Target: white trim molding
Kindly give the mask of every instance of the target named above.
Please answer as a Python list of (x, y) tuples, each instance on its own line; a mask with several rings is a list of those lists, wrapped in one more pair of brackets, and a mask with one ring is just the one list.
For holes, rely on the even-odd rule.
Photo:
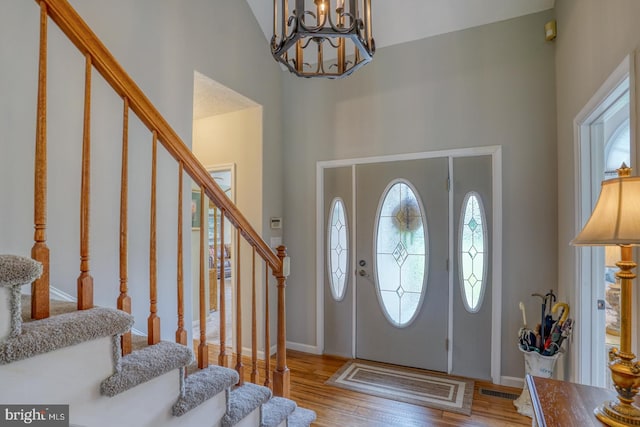
[[(355, 218), (355, 169), (356, 165), (434, 158), (449, 158), (450, 166), (454, 157), (492, 156), (493, 221), (492, 246), (492, 301), (491, 376), (493, 383), (500, 384), (511, 381), (506, 377), (501, 377), (502, 307), (502, 147), (497, 145), (489, 146), (392, 155), (322, 161), (316, 162), (316, 345), (286, 343), (293, 349), (321, 355), (324, 349), (324, 243), (324, 188), (323, 183), (324, 169), (352, 166), (353, 206), (352, 210)], [(447, 356), (448, 371), (452, 372), (452, 359), (451, 352), (453, 341), (452, 314), (453, 292), (449, 292), (449, 317), (448, 328), (449, 348)], [(355, 294), (353, 308), (354, 329), (352, 346), (354, 358), (356, 356), (355, 339)], [(352, 236), (351, 242), (355, 242), (355, 232), (358, 224), (352, 224), (351, 230)], [(453, 275), (450, 274), (450, 288), (453, 282)], [(453, 239), (453, 233), (449, 232), (449, 238)], [(523, 385), (521, 378), (518, 384)]]
[[(576, 116), (573, 122), (574, 134), (574, 204), (574, 235), (578, 234), (589, 217), (596, 200), (601, 179), (600, 175), (595, 176), (593, 171), (604, 170), (604, 166), (599, 164), (603, 160), (592, 156), (593, 145), (591, 127), (598, 119), (624, 92), (629, 91), (632, 164), (634, 167), (635, 139), (635, 98), (635, 56), (632, 51), (617, 67)], [(605, 351), (594, 352), (597, 340), (604, 344), (604, 328), (598, 328), (597, 324), (600, 320), (594, 316), (594, 301), (599, 298), (593, 284), (594, 277), (604, 277), (603, 265), (593, 262), (603, 258), (603, 248), (575, 247), (574, 269), (575, 279), (573, 286), (574, 301), (569, 301), (575, 308), (575, 324), (579, 325), (574, 336), (576, 348), (568, 354), (572, 369), (568, 379), (579, 383), (604, 386), (595, 375), (595, 366), (606, 366)], [(635, 308), (632, 321), (635, 325)], [(595, 340), (593, 334), (600, 334)], [(635, 334), (632, 347), (635, 348)], [(632, 305), (637, 306), (637, 298)]]
[(317, 346), (287, 341), (286, 344), (286, 348), (291, 350), (314, 354), (319, 355), (323, 353), (322, 349)]

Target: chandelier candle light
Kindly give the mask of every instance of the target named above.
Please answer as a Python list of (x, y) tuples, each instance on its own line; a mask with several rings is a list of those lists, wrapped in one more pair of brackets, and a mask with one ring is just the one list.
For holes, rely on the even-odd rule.
[(347, 76), (371, 61), (376, 48), (371, 29), (371, 0), (291, 0), (295, 7), (289, 12), (289, 0), (274, 0), (273, 23), (273, 36), (271, 40), (272, 55), (291, 72), (301, 77), (315, 77), (338, 78)]
[(633, 403), (640, 384), (640, 364), (631, 350), (632, 281), (637, 276), (632, 271), (637, 265), (632, 258), (632, 246), (640, 245), (640, 177), (631, 176), (631, 170), (624, 163), (618, 171), (618, 178), (603, 181), (600, 195), (591, 216), (582, 230), (571, 243), (572, 245), (593, 246), (619, 246), (621, 250), (621, 261), (615, 264), (621, 269), (615, 274), (621, 282), (620, 305), (620, 350), (613, 348), (609, 353), (611, 377), (618, 395), (618, 400), (605, 402), (593, 411), (599, 420), (610, 426), (640, 426), (640, 408)]

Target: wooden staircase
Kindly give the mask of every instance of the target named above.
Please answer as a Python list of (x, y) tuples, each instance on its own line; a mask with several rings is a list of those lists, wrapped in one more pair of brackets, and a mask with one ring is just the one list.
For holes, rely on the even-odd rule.
[[(109, 363), (111, 367), (83, 367), (99, 376), (103, 395), (111, 396), (104, 384), (104, 374), (114, 368), (109, 377), (122, 372), (123, 361), (138, 357), (140, 352), (184, 354), (167, 373), (158, 373), (158, 378), (167, 375), (179, 380), (178, 399), (183, 399), (189, 391), (200, 395), (201, 404), (223, 393), (225, 409), (218, 419), (222, 425), (232, 425), (243, 420), (232, 411), (234, 402), (242, 402), (244, 394), (264, 396), (253, 410), (259, 410), (258, 424), (265, 425), (261, 408), (280, 407), (289, 395), (290, 379), (286, 361), (285, 294), (288, 260), (285, 247), (280, 246), (275, 253), (264, 241), (122, 67), (66, 0), (36, 0), (40, 13), (40, 35), (34, 180), (34, 242), (30, 257), (42, 266), (42, 273), (32, 282), (30, 315), (34, 325), (47, 325), (50, 312), (50, 249), (47, 242), (48, 187), (49, 183), (47, 153), (52, 147), (47, 141), (48, 25), (52, 21), (84, 57), (84, 111), (82, 120), (80, 206), (80, 256), (77, 280), (77, 312), (66, 314), (82, 325), (84, 312), (94, 315), (94, 286), (112, 286), (104, 283), (94, 283), (91, 266), (91, 229), (103, 225), (91, 223), (91, 199), (102, 196), (92, 191), (92, 124), (97, 119), (92, 113), (92, 82), (96, 77), (111, 87), (122, 103), (122, 143), (118, 148), (121, 156), (119, 226), (113, 233), (119, 236), (119, 283), (111, 301), (97, 301), (101, 307), (113, 306), (116, 312), (131, 317), (133, 303), (130, 273), (129, 224), (137, 220), (131, 217), (129, 189), (133, 170), (129, 157), (133, 144), (149, 144), (151, 154), (150, 205), (145, 221), (149, 223), (148, 264), (148, 309), (146, 339), (149, 350), (134, 350), (130, 328), (96, 338), (100, 345), (89, 340), (55, 349), (50, 353), (63, 352), (74, 361), (74, 354), (92, 354), (110, 346), (118, 353)], [(253, 275), (247, 280), (237, 280), (236, 295), (252, 295), (250, 306), (243, 306), (241, 297), (236, 298), (235, 307), (225, 307), (224, 273), (220, 275), (219, 295), (220, 335), (216, 360), (209, 360), (210, 347), (206, 340), (207, 316), (205, 276), (209, 257), (205, 249), (206, 227), (199, 227), (200, 253), (193, 254), (199, 261), (197, 286), (199, 298), (198, 314), (200, 335), (196, 344), (196, 370), (189, 371), (185, 354), (192, 354), (185, 322), (185, 247), (191, 242), (183, 236), (191, 227), (184, 219), (189, 200), (183, 197), (191, 183), (200, 190), (200, 224), (206, 224), (205, 214), (210, 203), (216, 207), (222, 227), (227, 220), (235, 230), (236, 245), (250, 248)], [(158, 227), (158, 217), (166, 207), (157, 203), (159, 171), (158, 158), (168, 154), (176, 164), (175, 212), (178, 220), (173, 231)], [(177, 243), (175, 250), (176, 276), (174, 296), (158, 295), (158, 251), (165, 250), (163, 234), (170, 233)], [(23, 360), (1, 362), (0, 380), (22, 381), (15, 373), (15, 362), (27, 366), (25, 381), (33, 381), (33, 372), (48, 364), (49, 351)], [(245, 331), (241, 320), (237, 321), (234, 337), (235, 352), (228, 353), (225, 320), (227, 310), (233, 310), (238, 319), (242, 319), (242, 311), (251, 313), (250, 331)], [(212, 395), (208, 382), (213, 372), (228, 372), (232, 366), (234, 374), (221, 376), (234, 381)], [(148, 131), (148, 141), (129, 141), (130, 118), (141, 122)], [(137, 391), (155, 380), (153, 364), (144, 379), (122, 393), (135, 401), (137, 395), (150, 393)], [(271, 365), (270, 313), (275, 313), (277, 329), (275, 367)], [(250, 340), (250, 346), (251, 384), (245, 384), (245, 359), (243, 344)], [(173, 303), (177, 316), (172, 320), (159, 318), (160, 307)], [(262, 337), (264, 376), (258, 378), (258, 335)], [(94, 379), (87, 384), (86, 395), (96, 397), (95, 402), (101, 402)], [(182, 408), (175, 412), (191, 413), (195, 407), (175, 401), (175, 393), (170, 392), (174, 404)], [(269, 308), (269, 286), (275, 283), (277, 307)], [(99, 407), (119, 415), (118, 405), (95, 403)], [(263, 286), (264, 303), (260, 307), (255, 296), (257, 286)], [(299, 408), (296, 418), (308, 424), (311, 415)], [(175, 328), (173, 343), (168, 343), (162, 329)], [(172, 425), (173, 415), (166, 421), (135, 425)], [(241, 253), (246, 252), (237, 250), (235, 260), (239, 277)], [(22, 396), (12, 394), (14, 403), (30, 397), (28, 393)], [(263, 284), (256, 280), (257, 271), (265, 271)], [(0, 346), (10, 348), (11, 337), (0, 341)], [(91, 407), (95, 401), (82, 401), (83, 407)], [(221, 233), (220, 246), (224, 245), (224, 233)], [(259, 329), (257, 317), (265, 322)], [(271, 394), (284, 400), (271, 400)], [(70, 368), (61, 366), (60, 373)], [(91, 425), (101, 425), (95, 419)], [(60, 398), (53, 393), (50, 398)]]

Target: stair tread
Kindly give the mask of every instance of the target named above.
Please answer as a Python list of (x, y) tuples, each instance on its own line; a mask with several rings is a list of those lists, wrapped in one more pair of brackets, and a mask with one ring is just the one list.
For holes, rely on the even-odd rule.
[(114, 374), (103, 381), (101, 385), (101, 394), (111, 397), (130, 389), (138, 385), (160, 376), (175, 369), (177, 369), (187, 366), (193, 359), (193, 353), (188, 347), (178, 344), (170, 342), (160, 342), (160, 343), (137, 350), (121, 358)]
[(172, 408), (172, 412), (174, 416), (181, 416), (221, 392), (227, 389), (237, 383), (239, 379), (238, 373), (234, 370), (224, 367), (211, 365), (188, 376), (185, 381), (185, 386), (184, 395), (179, 398)]
[(272, 394), (269, 388), (251, 383), (247, 383), (228, 392), (227, 399), (227, 410), (221, 421), (221, 427), (230, 427), (235, 425), (257, 408), (269, 400)]
[(21, 286), (30, 283), (42, 275), (42, 265), (41, 263), (30, 258), (14, 255), (0, 255), (0, 286)]
[(297, 406), (295, 402), (289, 399), (278, 397), (272, 397), (269, 401), (263, 404), (262, 409), (262, 416), (261, 427), (276, 427), (286, 420), (288, 416), (294, 412)]
[(22, 334), (0, 343), (0, 364), (6, 364), (88, 341), (103, 337), (120, 335), (129, 330), (133, 323), (133, 317), (125, 312), (108, 308), (95, 308), (87, 310), (76, 311), (22, 324)]
[[(56, 316), (62, 314), (69, 313), (77, 311), (77, 302), (56, 300), (57, 299), (50, 299), (50, 317)], [(22, 293), (21, 298), (22, 313), (21, 314), (22, 322), (25, 323), (33, 321), (31, 317), (31, 295), (23, 294)]]
[(301, 407), (297, 407), (293, 413), (288, 417), (288, 427), (308, 427), (312, 422), (316, 420), (316, 414), (314, 411)]

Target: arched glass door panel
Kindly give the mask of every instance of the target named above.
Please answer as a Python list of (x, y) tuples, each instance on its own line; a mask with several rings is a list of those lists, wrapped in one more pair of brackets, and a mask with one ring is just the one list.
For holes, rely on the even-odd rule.
[(426, 292), (426, 283), (428, 260), (428, 235), (424, 209), (415, 189), (408, 181), (399, 179), (391, 182), (387, 187), (380, 200), (376, 220), (374, 244), (375, 266), (376, 274), (375, 281), (378, 299), (387, 320), (396, 327), (406, 327), (413, 321), (419, 312)]

